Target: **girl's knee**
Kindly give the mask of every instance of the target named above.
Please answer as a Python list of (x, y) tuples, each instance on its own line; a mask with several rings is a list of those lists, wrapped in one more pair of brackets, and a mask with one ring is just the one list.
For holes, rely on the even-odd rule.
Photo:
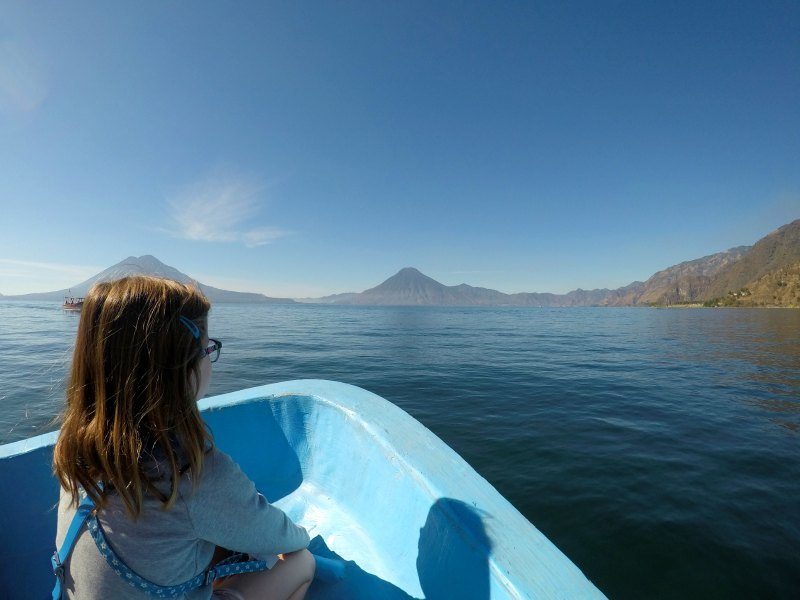
[(307, 575), (307, 580), (309, 581), (313, 580), (316, 568), (316, 562), (313, 556), (309, 550), (305, 549), (300, 552), (302, 557), (303, 563), (304, 568)]
[(294, 574), (293, 576), (305, 581), (311, 581), (314, 577), (314, 573), (317, 567), (317, 563), (314, 559), (314, 555), (307, 550), (297, 550), (299, 551), (283, 555), (283, 560), (289, 570)]

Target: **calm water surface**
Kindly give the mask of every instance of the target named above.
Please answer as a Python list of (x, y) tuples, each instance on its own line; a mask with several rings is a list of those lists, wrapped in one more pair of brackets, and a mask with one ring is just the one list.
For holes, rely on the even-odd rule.
[[(800, 598), (800, 310), (527, 309), (218, 305), (212, 311), (211, 332), (226, 344), (215, 369), (210, 394), (296, 378), (330, 378), (364, 387), (394, 402), (425, 424), (465, 458), (611, 598)], [(0, 444), (51, 430), (63, 397), (63, 384), (78, 318), (50, 304), (0, 302), (0, 406)]]

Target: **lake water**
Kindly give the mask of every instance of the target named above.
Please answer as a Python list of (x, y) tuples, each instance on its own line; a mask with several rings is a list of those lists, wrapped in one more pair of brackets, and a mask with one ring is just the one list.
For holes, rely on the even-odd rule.
[[(304, 305), (216, 305), (212, 312), (211, 331), (225, 343), (210, 389), (212, 394), (295, 378), (335, 379), (364, 387), (399, 405), (441, 437), (504, 495), (611, 598), (800, 598), (800, 311), (743, 309), (556, 309), (384, 307), (347, 307)], [(0, 444), (48, 431), (62, 403), (63, 382), (79, 317), (47, 303), (0, 302)]]

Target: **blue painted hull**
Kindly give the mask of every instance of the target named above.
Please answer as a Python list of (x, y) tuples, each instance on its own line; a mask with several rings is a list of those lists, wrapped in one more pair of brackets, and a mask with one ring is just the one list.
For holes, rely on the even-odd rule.
[[(201, 406), (219, 447), (233, 456), (267, 497), (310, 531), (314, 553), (347, 561), (344, 580), (333, 582), (315, 581), (308, 599), (403, 600), (412, 598), (474, 600), (532, 598), (604, 598), (601, 592), (586, 579), (582, 572), (458, 455), (411, 416), (380, 397), (359, 388), (331, 381), (299, 380), (249, 389), (203, 400)], [(49, 468), (56, 432), (0, 447), (0, 589), (23, 598), (45, 597), (53, 585), (49, 562), (54, 535), (58, 485)]]

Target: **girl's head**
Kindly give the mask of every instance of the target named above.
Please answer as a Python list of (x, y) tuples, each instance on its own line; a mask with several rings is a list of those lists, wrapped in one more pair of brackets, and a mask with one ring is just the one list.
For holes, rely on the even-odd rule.
[(157, 451), (172, 469), (171, 495), (162, 497), (165, 508), (171, 507), (177, 497), (180, 471), (185, 467), (195, 476), (200, 473), (204, 454), (212, 440), (200, 416), (195, 401), (206, 392), (211, 372), (210, 360), (204, 350), (208, 345), (207, 320), (210, 303), (197, 288), (166, 279), (137, 276), (94, 285), (85, 299), (77, 334), (60, 435), (54, 451), (54, 470), (64, 488), (77, 500), (79, 485), (101, 506), (105, 503), (101, 485), (107, 490), (113, 488), (121, 497), (132, 517), (138, 516), (146, 488), (159, 494), (146, 474), (147, 458)]

